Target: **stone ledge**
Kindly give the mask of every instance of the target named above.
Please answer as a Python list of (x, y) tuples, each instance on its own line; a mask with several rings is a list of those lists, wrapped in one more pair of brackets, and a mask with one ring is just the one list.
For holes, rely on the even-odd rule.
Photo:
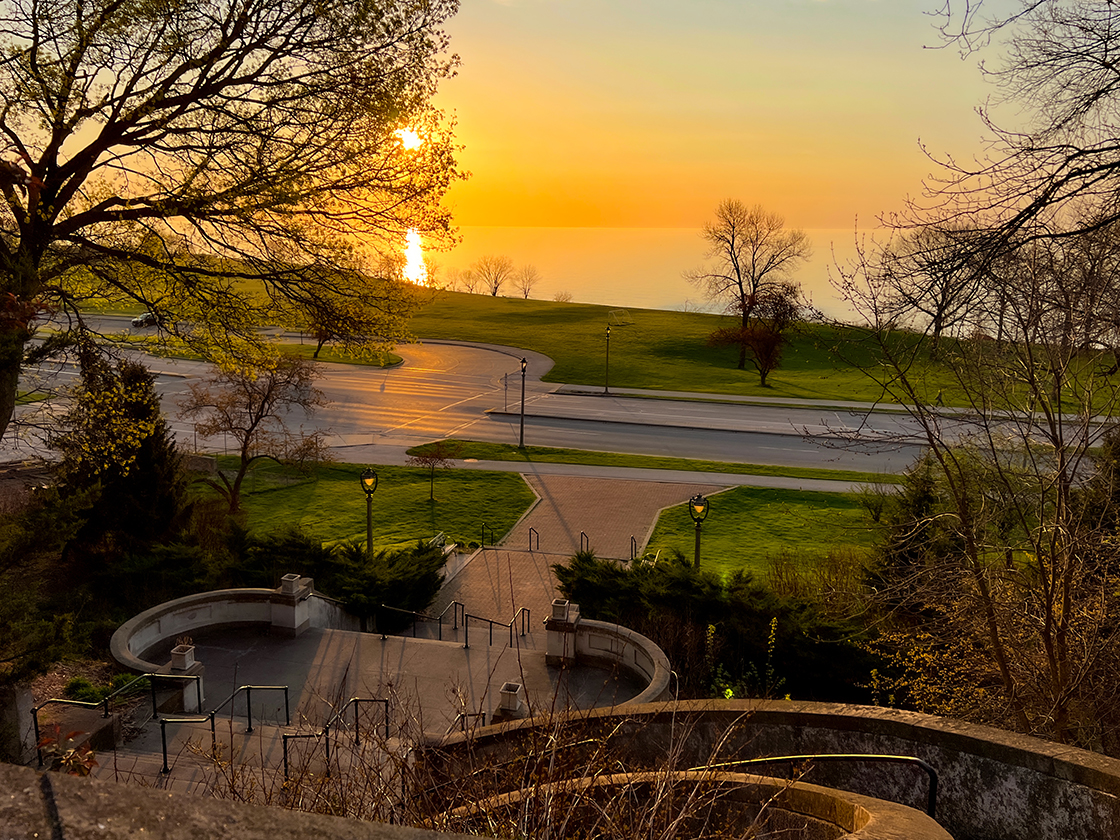
[(303, 840), (314, 837), (318, 840), (469, 840), (467, 836), (290, 811), (280, 808), (249, 805), (194, 797), (53, 773), (45, 774), (16, 765), (0, 765), (0, 836), (7, 840), (60, 837), (70, 840), (130, 840), (140, 835), (172, 840), (195, 840), (201, 836), (210, 840)]

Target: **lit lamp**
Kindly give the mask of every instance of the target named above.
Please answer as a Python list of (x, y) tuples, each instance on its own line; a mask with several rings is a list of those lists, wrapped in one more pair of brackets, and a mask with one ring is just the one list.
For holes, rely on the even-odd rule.
[(367, 552), (372, 558), (372, 501), (373, 495), (377, 488), (378, 480), (377, 473), (371, 467), (367, 467), (362, 472), (360, 478), (360, 482), (367, 499)]
[(698, 570), (700, 564), (701, 525), (708, 513), (709, 507), (709, 502), (705, 497), (698, 493), (689, 500), (688, 505), (690, 515), (695, 524), (695, 566)]
[(609, 324), (606, 328), (606, 343), (605, 366), (604, 394), (609, 394), (609, 355), (611, 330)]
[(520, 450), (524, 448), (524, 429), (525, 407), (525, 387), (527, 364), (527, 358), (522, 358), (520, 363), (522, 380), (521, 387), (521, 403), (520, 422), (519, 445)]

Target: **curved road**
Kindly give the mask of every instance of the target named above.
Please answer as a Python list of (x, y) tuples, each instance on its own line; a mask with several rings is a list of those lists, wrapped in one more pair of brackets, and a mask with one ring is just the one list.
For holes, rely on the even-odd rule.
[[(912, 434), (903, 415), (854, 413), (821, 404), (762, 405), (714, 395), (695, 395), (701, 402), (596, 393), (539, 381), (553, 364), (546, 356), (511, 348), (432, 342), (397, 347), (404, 363), (389, 369), (325, 363), (319, 385), (332, 403), (313, 417), (290, 416), (290, 425), (328, 430), (340, 461), (400, 463), (404, 448), (445, 436), (517, 444), (519, 435), (521, 386), (520, 359), (523, 353), (529, 361), (525, 385), (525, 440), (526, 444), (737, 462), (894, 472), (910, 464), (919, 447), (905, 441)], [(206, 377), (208, 368), (200, 363), (151, 358), (145, 360), (158, 374), (157, 385), (177, 436), (195, 446), (193, 426), (178, 419), (176, 402), (191, 380)], [(846, 447), (837, 432), (856, 429), (862, 424), (878, 442), (855, 449)], [(198, 442), (199, 448), (222, 452), (222, 438)]]

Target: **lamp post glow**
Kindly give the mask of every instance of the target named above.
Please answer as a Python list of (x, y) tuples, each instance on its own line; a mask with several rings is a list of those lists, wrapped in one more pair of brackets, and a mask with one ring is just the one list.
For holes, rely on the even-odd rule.
[(525, 407), (525, 387), (527, 363), (527, 358), (522, 358), (520, 363), (521, 367), (521, 375), (522, 379), (521, 388), (521, 402), (520, 421), (519, 448), (524, 449), (524, 429)]
[(366, 467), (361, 474), (360, 479), (362, 488), (366, 495), (367, 501), (367, 554), (372, 557), (372, 497), (377, 488), (378, 480), (377, 473), (370, 467)]
[(699, 493), (689, 500), (688, 505), (690, 515), (695, 524), (695, 559), (694, 564), (697, 570), (700, 566), (701, 525), (708, 513), (709, 507), (709, 501)]
[(609, 355), (611, 330), (609, 324), (606, 328), (606, 344), (605, 367), (605, 376), (604, 393), (609, 394)]

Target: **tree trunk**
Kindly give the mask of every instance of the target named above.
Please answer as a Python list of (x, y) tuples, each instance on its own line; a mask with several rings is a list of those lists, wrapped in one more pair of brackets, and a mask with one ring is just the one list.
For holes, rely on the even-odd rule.
[(747, 349), (745, 345), (741, 345), (738, 360), (737, 369), (741, 370), (745, 370), (745, 368), (747, 357)]
[(2, 439), (13, 416), (26, 336), (26, 330), (21, 326), (0, 325), (0, 439)]

